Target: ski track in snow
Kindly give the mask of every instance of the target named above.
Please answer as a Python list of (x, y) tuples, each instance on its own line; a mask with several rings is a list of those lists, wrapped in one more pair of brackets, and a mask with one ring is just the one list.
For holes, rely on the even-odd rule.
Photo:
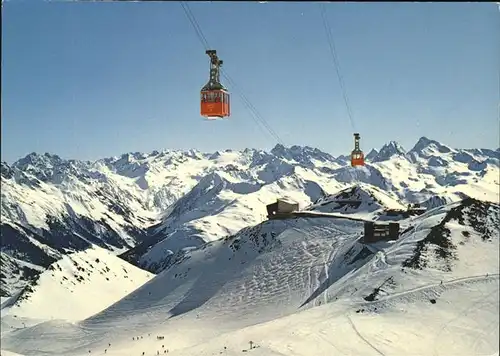
[(349, 315), (346, 315), (346, 317), (348, 321), (352, 327), (358, 337), (364, 341), (368, 346), (374, 350), (379, 354), (383, 356), (385, 356), (385, 354), (383, 353), (373, 345), (365, 338), (362, 336)]
[[(64, 347), (47, 353), (57, 355), (83, 355), (86, 349), (92, 350), (92, 354), (99, 354), (96, 347), (102, 350), (106, 342), (126, 344), (124, 338), (134, 330), (137, 336), (148, 334), (178, 335), (177, 327), (182, 330), (201, 322), (200, 330), (191, 330), (195, 336), (189, 338), (198, 342), (185, 340), (178, 347), (170, 349), (169, 354), (183, 355), (183, 348), (192, 349), (222, 337), (250, 328), (266, 327), (269, 323), (278, 322), (284, 318), (300, 317), (303, 312), (297, 313), (298, 302), (302, 297), (297, 298), (297, 291), (304, 290), (308, 296), (321, 284), (320, 277), (314, 275), (315, 266), (320, 268), (323, 275), (329, 280), (328, 272), (333, 267), (340, 268), (337, 256), (345, 244), (350, 244), (358, 237), (359, 223), (343, 222), (344, 227), (351, 225), (352, 233), (350, 238), (341, 235), (336, 238), (331, 235), (340, 229), (317, 226), (318, 222), (311, 220), (311, 226), (289, 227), (282, 232), (283, 238), (288, 244), (280, 250), (270, 252), (263, 264), (242, 268), (243, 277), (247, 268), (253, 268), (253, 273), (248, 274), (243, 280), (248, 282), (226, 284), (229, 298), (225, 298), (220, 293), (213, 296), (209, 304), (204, 304), (182, 316), (161, 321), (163, 315), (178, 298), (161, 305), (152, 305), (139, 311), (134, 311), (132, 303), (128, 308), (128, 315), (121, 313), (104, 313), (105, 319), (97, 323), (90, 321), (67, 329), (64, 324), (49, 326), (50, 333), (43, 324), (23, 330), (13, 331), (27, 335), (18, 340), (23, 344), (27, 344), (48, 338), (56, 337), (62, 344), (65, 339), (76, 345), (81, 345), (73, 349), (75, 353)], [(386, 297), (382, 297), (371, 304), (379, 306), (390, 301), (396, 302), (412, 294), (420, 294), (426, 290), (452, 290), (485, 279), (498, 280), (498, 275), (470, 276), (456, 278), (439, 284), (433, 283), (395, 293)], [(350, 303), (343, 306), (344, 311), (339, 314), (345, 316), (354, 333), (351, 337), (359, 337), (365, 345), (380, 354), (388, 354), (371, 340), (356, 324), (356, 319), (344, 310), (371, 303)], [(475, 300), (472, 306), (467, 305), (461, 314), (441, 325), (436, 337), (440, 336), (461, 315), (477, 306), (481, 308), (488, 305)], [(386, 270), (385, 265), (376, 263), (379, 259), (375, 256), (367, 265), (369, 275)], [(340, 350), (335, 340), (329, 341), (320, 329), (314, 333), (314, 337), (321, 339), (334, 350)], [(204, 325), (224, 325), (231, 324), (217, 332), (204, 332), (203, 336), (199, 335)], [(297, 353), (291, 345), (288, 351), (276, 350), (282, 354), (291, 355), (305, 355), (309, 353)], [(110, 348), (106, 354), (113, 355), (130, 355), (125, 351), (114, 351)], [(355, 282), (358, 274), (352, 273), (343, 277)], [(486, 300), (499, 291), (495, 288), (482, 299)], [(471, 345), (472, 350), (480, 343), (478, 335)], [(273, 258), (283, 256), (284, 251), (288, 251), (287, 260)], [(358, 345), (354, 349), (363, 354), (367, 351)], [(209, 276), (216, 279), (222, 276), (212, 271)], [(281, 313), (269, 312), (274, 309), (282, 309)], [(27, 349), (23, 350), (27, 355), (35, 354)], [(434, 350), (435, 355), (444, 355), (438, 350)], [(326, 305), (335, 309), (335, 303)], [(292, 345), (294, 337), (286, 342)], [(257, 354), (256, 348), (248, 351)], [(327, 288), (324, 299), (328, 301)], [(219, 255), (221, 246), (216, 246)], [(142, 321), (141, 315), (145, 315), (146, 320)], [(316, 309), (305, 308), (305, 312)], [(148, 299), (143, 291), (142, 298)], [(35, 330), (42, 328), (40, 334)], [(267, 354), (276, 354), (274, 350)], [(297, 284), (301, 279), (305, 282)], [(13, 341), (8, 337), (8, 343)], [(345, 299), (340, 303), (346, 303)]]
[[(491, 151), (453, 149), (423, 137), (408, 153), (393, 141), (375, 154), (374, 162), (356, 170), (312, 148), (276, 146), (271, 153), (255, 150), (209, 153), (168, 151), (145, 154), (135, 153), (91, 163), (62, 163), (53, 157), (32, 155), (11, 168), (2, 163), (2, 217), (22, 238), (25, 227), (34, 234), (25, 236), (27, 244), (56, 259), (49, 270), (34, 262), (23, 261), (21, 256), (38, 257), (29, 250), (2, 250), (2, 260), (8, 264), (8, 278), (1, 281), (18, 300), (2, 298), (2, 349), (3, 355), (81, 356), (86, 355), (149, 355), (166, 354), (178, 356), (205, 355), (263, 355), (397, 355), (408, 354), (446, 356), (498, 354), (498, 235), (485, 241), (473, 227), (455, 220), (447, 223), (458, 259), (451, 259), (452, 271), (444, 272), (435, 245), (421, 251), (425, 269), (402, 268), (401, 263), (413, 255), (418, 242), (425, 238), (453, 207), (461, 206), (462, 192), (478, 199), (498, 200), (498, 157)], [(384, 208), (405, 209), (406, 203), (417, 201), (432, 209), (421, 216), (401, 220), (402, 230), (414, 226), (397, 241), (362, 245), (358, 240), (363, 234), (363, 220), (392, 220), (383, 214)], [(71, 232), (73, 239), (93, 244), (85, 229), (95, 229), (99, 239), (116, 238), (98, 248), (61, 252), (38, 235), (49, 217), (75, 219), (68, 223), (86, 227), (80, 218), (107, 223)], [(329, 217), (304, 217), (264, 222), (265, 205), (286, 194), (310, 214), (323, 214)], [(133, 228), (151, 231), (151, 245), (133, 247), (136, 262), (155, 271), (156, 276), (140, 270), (113, 255), (124, 251), (122, 244), (136, 245)], [(16, 293), (25, 280), (23, 268), (40, 272), (38, 283), (28, 284), (33, 290)], [(58, 164), (65, 168), (66, 176), (51, 175)], [(110, 271), (92, 267), (97, 257)], [(363, 299), (379, 288), (379, 293), (371, 303)], [(258, 346), (248, 350), (249, 339)], [(358, 200), (358, 207), (344, 203)], [(353, 220), (339, 219), (335, 216), (350, 216)], [(77, 260), (85, 272), (73, 264)]]

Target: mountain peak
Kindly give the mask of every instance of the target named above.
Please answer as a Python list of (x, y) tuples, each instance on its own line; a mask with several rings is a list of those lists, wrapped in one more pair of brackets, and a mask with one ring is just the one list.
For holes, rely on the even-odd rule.
[(410, 150), (410, 152), (421, 153), (427, 150), (432, 148), (436, 149), (439, 153), (447, 153), (451, 152), (451, 149), (447, 146), (435, 140), (430, 139), (424, 136), (422, 136), (417, 142), (414, 147)]
[(329, 154), (318, 149), (307, 146), (294, 145), (290, 147), (286, 147), (282, 144), (278, 144), (269, 152), (276, 157), (295, 161), (299, 163), (306, 164), (312, 164), (311, 159), (312, 159), (324, 162), (328, 161), (332, 162), (336, 159)]
[(286, 149), (286, 147), (282, 144), (278, 143), (271, 149), (270, 153), (275, 154), (279, 154), (285, 151)]
[(370, 160), (373, 162), (379, 162), (387, 160), (394, 156), (404, 156), (406, 153), (406, 151), (398, 142), (394, 141), (390, 141), (389, 143), (385, 144), (375, 156)]
[(370, 152), (366, 155), (365, 159), (368, 161), (370, 161), (374, 158), (375, 158), (378, 153), (379, 153), (376, 149), (372, 148)]
[(35, 152), (31, 152), (23, 158), (20, 159), (13, 164), (15, 167), (23, 169), (30, 165), (33, 166), (46, 166), (48, 165), (55, 166), (65, 161), (55, 154), (51, 154), (47, 152), (43, 154), (39, 154)]
[(13, 170), (6, 162), (2, 161), (1, 163), (1, 167), (0, 172), (1, 172), (1, 176), (7, 179), (9, 179), (13, 177)]

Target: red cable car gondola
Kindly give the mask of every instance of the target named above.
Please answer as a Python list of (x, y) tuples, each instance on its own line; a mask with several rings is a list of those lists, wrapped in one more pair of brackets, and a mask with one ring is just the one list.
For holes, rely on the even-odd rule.
[(351, 154), (351, 166), (354, 167), (359, 166), (363, 166), (365, 165), (364, 158), (364, 154), (360, 147), (359, 143), (360, 139), (360, 134), (358, 133), (354, 133), (355, 145), (354, 149)]
[(228, 91), (220, 82), (220, 68), (224, 62), (217, 57), (216, 50), (207, 50), (206, 53), (210, 58), (210, 77), (209, 81), (201, 90), (201, 116), (210, 119), (222, 118), (230, 116), (230, 96)]

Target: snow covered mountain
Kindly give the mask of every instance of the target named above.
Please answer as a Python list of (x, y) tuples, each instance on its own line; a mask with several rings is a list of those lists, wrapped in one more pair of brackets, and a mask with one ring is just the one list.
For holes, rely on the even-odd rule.
[(7, 277), (2, 279), (2, 296), (9, 295), (16, 289), (22, 287), (25, 282), (34, 278), (42, 271), (71, 251), (81, 251), (95, 245), (117, 252), (126, 250), (142, 239), (145, 234), (145, 228), (153, 221), (151, 212), (146, 208), (136, 185), (123, 179), (112, 173), (106, 174), (92, 167), (90, 163), (83, 162), (65, 161), (56, 156), (31, 154), (10, 167), (2, 162), (1, 191), (1, 228), (2, 242), (1, 259), (7, 263), (9, 269)]
[(378, 153), (378, 150), (377, 150), (373, 148), (372, 148), (370, 152), (365, 156), (365, 160), (367, 161), (371, 161)]
[[(51, 265), (28, 285), (2, 305), (2, 310), (10, 309), (8, 315), (15, 316), (17, 321), (25, 320), (24, 325), (30, 324), (31, 316), (35, 315), (42, 320), (60, 319), (79, 320), (87, 318), (111, 305), (151, 279), (154, 275), (131, 265), (114, 255), (108, 250), (95, 246), (82, 251), (66, 255)], [(85, 298), (79, 298), (74, 296), (85, 296)]]
[(195, 150), (183, 151), (155, 151), (151, 153), (130, 153), (93, 162), (66, 160), (51, 154), (31, 154), (11, 165), (1, 163), (1, 224), (2, 248), (0, 257), (4, 267), (1, 277), (2, 297), (13, 294), (68, 253), (83, 251), (95, 245), (109, 250), (135, 265), (156, 273), (169, 266), (174, 255), (182, 250), (201, 246), (206, 242), (233, 235), (244, 228), (265, 221), (265, 205), (274, 202), (276, 198), (286, 195), (299, 202), (301, 208), (306, 208), (321, 199), (357, 184), (365, 192), (378, 192), (384, 203), (372, 211), (375, 219), (386, 205), (404, 206), (408, 203), (418, 202), (430, 207), (459, 200), (467, 196), (493, 201), (498, 201), (499, 151), (483, 149), (453, 149), (433, 140), (423, 138), (407, 153), (393, 141), (376, 152), (377, 162), (355, 169), (347, 166), (348, 160), (330, 155), (314, 148), (294, 146), (289, 148), (278, 145), (269, 152), (251, 149), (202, 153)]
[(398, 143), (394, 141), (392, 141), (382, 147), (379, 152), (376, 153), (372, 159), (371, 157), (371, 162), (375, 163), (378, 162), (385, 161), (389, 159), (394, 156), (403, 156), (407, 153), (406, 152), (402, 146)]
[(353, 216), (357, 216), (363, 219), (372, 220), (378, 220), (380, 216), (385, 214), (386, 210), (404, 210), (407, 208), (397, 200), (397, 196), (391, 192), (386, 192), (376, 187), (363, 183), (358, 184), (358, 185), (344, 189), (331, 195), (321, 197), (313, 204), (304, 210), (311, 211), (327, 212), (329, 213), (336, 212)]
[[(21, 327), (10, 309), (2, 319), (2, 348), (25, 355), (82, 355), (86, 354), (135, 355), (171, 354), (176, 355), (239, 355), (242, 351), (260, 355), (289, 355), (374, 354), (374, 348), (380, 354), (488, 355), (498, 351), (499, 279), (499, 241), (500, 205), (467, 197), (466, 199), (433, 209), (420, 216), (401, 221), (401, 235), (397, 241), (362, 243), (363, 223), (343, 218), (327, 217), (310, 217), (268, 221), (246, 228), (231, 236), (211, 242), (190, 250), (180, 250), (173, 255), (174, 263), (139, 288), (97, 314), (75, 323), (52, 320)], [(50, 289), (39, 286), (56, 303), (63, 297), (50, 294)], [(354, 195), (362, 196), (366, 192), (357, 190)], [(34, 304), (32, 318), (38, 317)], [(340, 194), (329, 198), (339, 200)]]

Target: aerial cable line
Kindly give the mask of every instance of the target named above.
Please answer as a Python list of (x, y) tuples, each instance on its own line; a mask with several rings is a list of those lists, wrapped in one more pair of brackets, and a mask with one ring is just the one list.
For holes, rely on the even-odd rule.
[[(252, 115), (252, 119), (256, 120), (257, 119), (279, 143), (283, 144), (283, 142), (279, 136), (270, 126), (266, 121), (260, 114), (256, 109), (254, 105), (249, 101), (243, 93), (239, 91), (237, 86), (233, 79), (222, 69), (221, 70), (222, 74), (228, 81), (231, 85), (235, 87), (235, 91), (239, 94), (243, 101), (245, 105)], [(199, 40), (206, 50), (210, 48), (209, 44), (204, 34), (189, 6), (187, 2), (181, 1), (181, 5), (194, 29)], [(263, 128), (260, 125), (259, 128)]]
[(326, 34), (329, 46), (336, 72), (342, 92), (347, 111), (350, 124), (354, 132), (356, 132), (356, 129), (351, 108), (348, 98), (347, 93), (343, 79), (341, 74), (339, 61), (336, 53), (336, 49), (330, 25), (326, 16), (326, 6), (322, 3), (318, 5), (320, 5), (323, 24)]
[[(275, 139), (281, 144), (284, 145), (283, 142), (279, 136), (266, 121), (260, 114), (255, 107), (250, 101), (237, 86), (233, 79), (221, 68), (222, 75), (223, 75), (237, 93), (239, 94), (245, 105), (250, 112), (253, 120), (265, 127), (271, 135)], [(200, 26), (186, 1), (179, 1), (187, 17), (194, 29), (198, 38), (202, 45), (206, 50), (210, 49), (209, 43), (204, 35), (202, 30)], [(261, 125), (258, 127), (262, 129)]]
[(195, 31), (198, 38), (206, 50), (210, 49), (209, 48), (209, 45), (207, 40), (203, 33), (190, 8), (188, 3), (184, 1), (180, 1), (181, 6), (182, 6), (184, 11)]
[(238, 87), (232, 78), (222, 69), (221, 71), (223, 75), (233, 88), (240, 96), (245, 103), (245, 104), (252, 112), (260, 122), (277, 141), (283, 145), (283, 142), (279, 136), (272, 128), (262, 116), (257, 109), (249, 100)]

